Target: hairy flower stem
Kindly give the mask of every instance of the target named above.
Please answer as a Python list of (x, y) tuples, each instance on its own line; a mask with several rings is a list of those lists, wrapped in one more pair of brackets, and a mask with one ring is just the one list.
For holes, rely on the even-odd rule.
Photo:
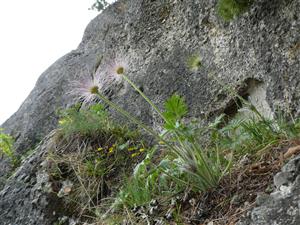
[(109, 100), (104, 96), (98, 92), (97, 95), (101, 100), (114, 109), (122, 115), (126, 117), (126, 118), (130, 120), (135, 124), (139, 126), (152, 135), (160, 141), (163, 141), (168, 147), (176, 152), (179, 152), (174, 147), (159, 135), (152, 129), (144, 124), (138, 119), (131, 115), (126, 111), (120, 107)]
[(123, 74), (122, 77), (137, 91), (153, 108), (161, 117), (163, 119), (166, 121), (166, 120), (163, 114), (155, 104), (140, 90), (125, 74)]
[[(154, 103), (138, 88), (125, 74), (122, 74), (123, 78), (142, 96), (155, 110), (161, 117), (163, 119), (166, 121), (167, 121), (162, 113)], [(210, 180), (214, 180), (214, 183), (216, 183), (214, 177), (209, 168), (206, 161), (203, 156), (201, 152), (199, 152), (200, 159), (204, 166), (206, 170), (210, 177)], [(184, 158), (182, 154), (181, 155), (181, 151), (176, 149), (170, 145), (168, 145), (169, 148), (175, 151), (175, 152), (179, 157)], [(181, 141), (179, 141), (181, 144), (183, 149), (186, 149), (184, 145)], [(177, 138), (177, 140), (180, 140), (180, 138), (176, 132)], [(195, 149), (197, 148), (193, 145), (193, 146)]]
[(97, 95), (98, 97), (108, 105), (130, 120), (134, 123), (140, 126), (145, 130), (151, 134), (155, 136), (158, 136), (152, 129), (142, 123), (142, 122), (131, 115), (126, 111), (117, 105), (113, 103), (113, 102), (109, 100), (104, 96), (98, 92)]

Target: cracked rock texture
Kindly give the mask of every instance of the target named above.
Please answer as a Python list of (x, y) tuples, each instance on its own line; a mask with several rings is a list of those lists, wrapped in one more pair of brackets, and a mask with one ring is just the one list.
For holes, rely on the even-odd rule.
[(300, 155), (298, 157), (292, 160), (288, 163), (282, 168), (282, 172), (278, 173), (274, 178), (274, 183), (276, 187), (276, 190), (268, 196), (259, 196), (256, 202), (257, 206), (253, 209), (247, 213), (247, 214), (237, 225), (300, 225)]
[[(43, 73), (38, 80), (35, 87), (16, 113), (9, 118), (1, 127), (16, 138), (16, 147), (18, 154), (22, 154), (30, 149), (56, 127), (57, 121), (56, 110), (74, 104), (74, 98), (68, 94), (71, 90), (71, 82), (99, 73), (105, 81), (106, 74), (100, 71), (107, 66), (116, 55), (120, 58), (126, 58), (129, 68), (128, 76), (159, 106), (174, 92), (184, 96), (189, 106), (190, 117), (207, 118), (215, 116), (222, 112), (233, 114), (232, 100), (224, 90), (224, 85), (232, 85), (242, 94), (251, 94), (255, 83), (260, 87), (255, 96), (259, 105), (267, 106), (273, 111), (279, 107), (283, 108), (296, 116), (300, 116), (300, 32), (300, 0), (256, 0), (246, 13), (229, 23), (219, 18), (216, 12), (216, 0), (119, 0), (88, 24), (82, 40), (77, 49), (60, 58)], [(47, 194), (43, 194), (42, 189), (35, 192), (31, 188), (38, 183), (37, 179), (42, 176), (39, 166), (41, 159), (38, 152), (44, 152), (43, 148), (37, 146), (36, 151), (30, 160), (25, 162), (17, 172), (18, 176), (12, 176), (5, 185), (5, 178), (9, 175), (10, 167), (7, 161), (0, 159), (0, 188), (5, 187), (0, 193), (0, 224), (50, 224), (57, 215), (50, 216), (49, 202), (56, 200)], [(125, 83), (119, 82), (107, 90), (107, 94), (114, 101), (156, 128), (160, 122), (155, 114), (142, 98)], [(190, 71), (186, 65), (187, 59), (194, 54), (200, 55), (202, 66), (196, 71)], [(27, 184), (21, 179), (24, 175), (32, 183)], [(295, 212), (291, 208), (290, 215)]]
[(35, 152), (22, 162), (22, 166), (8, 179), (5, 186), (0, 193), (0, 225), (42, 225), (53, 224), (62, 213), (66, 213), (63, 202), (55, 194), (51, 193), (51, 183), (45, 165), (44, 156), (46, 156), (49, 137), (46, 137), (43, 142), (36, 147)]

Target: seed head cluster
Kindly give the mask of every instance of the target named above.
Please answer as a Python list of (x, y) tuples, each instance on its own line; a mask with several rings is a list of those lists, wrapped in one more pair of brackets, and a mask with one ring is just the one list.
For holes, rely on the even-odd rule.
[(71, 94), (76, 97), (80, 101), (81, 101), (83, 105), (89, 105), (95, 103), (99, 98), (98, 94), (102, 93), (110, 87), (115, 83), (118, 83), (122, 81), (122, 77), (127, 71), (127, 63), (125, 59), (116, 58), (107, 65), (106, 69), (100, 71), (96, 71), (95, 75), (87, 77), (80, 81), (73, 82)]

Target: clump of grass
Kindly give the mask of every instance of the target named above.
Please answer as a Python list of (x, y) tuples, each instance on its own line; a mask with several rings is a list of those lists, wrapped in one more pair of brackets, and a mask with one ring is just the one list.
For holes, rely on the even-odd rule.
[[(77, 106), (67, 110), (61, 113), (62, 116), (52, 146), (52, 152), (48, 155), (49, 166), (49, 172), (56, 187), (55, 192), (61, 197), (65, 197), (67, 203), (77, 212), (82, 216), (95, 216), (97, 207), (101, 204), (104, 199), (116, 193), (121, 183), (122, 177), (127, 176), (132, 170), (135, 164), (141, 160), (147, 150), (137, 131), (132, 131), (125, 126), (114, 122), (108, 115), (103, 106), (98, 103), (87, 108), (81, 109)], [(71, 186), (64, 187), (64, 182), (72, 184)]]
[(92, 144), (97, 144), (96, 141), (100, 145), (107, 146), (111, 146), (114, 144), (123, 144), (130, 140), (136, 140), (139, 135), (139, 131), (129, 129), (126, 125), (118, 124), (113, 121), (108, 114), (103, 105), (99, 104), (94, 104), (87, 108), (80, 108), (80, 105), (76, 105), (70, 108), (60, 112), (60, 116), (58, 128), (55, 136), (56, 142), (60, 142), (60, 148), (64, 142), (68, 146), (75, 143), (77, 140), (82, 141), (86, 141)]
[(217, 9), (218, 13), (225, 21), (229, 21), (240, 15), (242, 13), (251, 5), (252, 1), (253, 0), (219, 0), (217, 5)]
[(228, 120), (224, 114), (219, 118), (222, 118), (221, 122), (213, 132), (211, 138), (213, 143), (218, 146), (222, 146), (221, 149), (231, 149), (235, 156), (239, 157), (248, 154), (256, 155), (259, 152), (270, 149), (272, 146), (277, 145), (282, 141), (300, 137), (300, 120), (291, 118), (291, 116), (285, 115), (284, 112), (279, 112), (272, 118), (268, 118), (261, 114), (253, 104), (239, 95), (234, 89), (225, 85), (217, 78), (215, 80), (221, 84), (232, 97), (232, 98), (237, 100), (235, 104), (238, 109), (238, 112), (235, 117)]
[(100, 134), (104, 130), (109, 127), (109, 123), (108, 116), (104, 108), (101, 104), (92, 105), (89, 109), (85, 110), (80, 108), (82, 106), (79, 104), (60, 112), (59, 128), (64, 137), (69, 137), (81, 135), (86, 137), (88, 136), (92, 136)]

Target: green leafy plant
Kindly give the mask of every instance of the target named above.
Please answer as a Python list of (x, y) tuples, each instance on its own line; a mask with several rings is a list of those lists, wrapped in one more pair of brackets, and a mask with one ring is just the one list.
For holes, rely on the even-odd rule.
[(230, 161), (227, 162), (218, 151), (214, 151), (211, 149), (205, 149), (199, 142), (198, 135), (204, 135), (204, 132), (207, 132), (210, 127), (199, 129), (192, 128), (192, 122), (186, 125), (182, 120), (187, 112), (187, 107), (182, 98), (178, 95), (174, 95), (166, 101), (164, 114), (166, 119), (165, 129), (163, 133), (166, 139), (170, 140), (176, 151), (173, 152), (178, 159), (176, 163), (180, 167), (187, 173), (187, 180), (190, 185), (197, 190), (203, 191), (216, 186), (221, 178), (228, 172)]
[(229, 21), (238, 16), (242, 13), (251, 5), (252, 1), (253, 0), (219, 0), (217, 5), (217, 9), (218, 13), (224, 20)]
[[(162, 118), (165, 122), (165, 130), (162, 135), (160, 135), (158, 139), (164, 143), (169, 150), (169, 154), (175, 154), (179, 159), (178, 165), (185, 169), (188, 175), (188, 179), (190, 180), (189, 184), (196, 190), (204, 191), (217, 185), (222, 176), (228, 172), (230, 161), (224, 166), (223, 162), (227, 160), (220, 160), (221, 155), (217, 152), (207, 154), (201, 146), (196, 140), (195, 133), (192, 133), (192, 130), (181, 121), (187, 112), (187, 107), (183, 99), (176, 94), (170, 97), (166, 102), (165, 107), (165, 111), (161, 112), (158, 108), (123, 72), (121, 75), (153, 108)], [(155, 134), (155, 138), (159, 135)]]
[(166, 101), (165, 106), (165, 110), (163, 114), (163, 115), (165, 119), (165, 128), (169, 130), (171, 130), (176, 129), (179, 125), (180, 120), (187, 114), (188, 110), (187, 106), (185, 103), (183, 98), (176, 94), (174, 94)]
[(12, 160), (12, 163), (15, 168), (17, 166), (19, 161), (17, 157), (15, 155), (13, 149), (14, 140), (12, 136), (9, 135), (2, 132), (3, 130), (4, 129), (0, 129), (0, 156), (3, 155), (4, 155)]
[(135, 90), (143, 97), (165, 122), (165, 130), (162, 135), (159, 134), (136, 118), (109, 100), (102, 94), (100, 92), (101, 89), (97, 86), (90, 87), (89, 90), (96, 90), (93, 94), (97, 95), (103, 101), (132, 122), (136, 124), (159, 140), (165, 144), (170, 154), (174, 154), (181, 160), (179, 160), (192, 179), (190, 183), (195, 189), (203, 191), (216, 186), (221, 178), (228, 170), (230, 163), (229, 161), (224, 169), (220, 162), (225, 160), (220, 160), (221, 156), (218, 152), (215, 152), (216, 156), (210, 157), (212, 153), (207, 154), (196, 141), (195, 135), (189, 127), (182, 123), (183, 116), (185, 116), (187, 112), (187, 107), (182, 98), (177, 95), (173, 95), (170, 99), (166, 101), (164, 113), (126, 76), (126, 65), (123, 61), (122, 63), (116, 64), (113, 68), (112, 75), (116, 80), (122, 78), (130, 84), (134, 90)]
[(1, 131), (3, 130), (0, 130), (1, 134), (0, 132), (0, 149), (2, 154), (7, 156), (11, 158), (15, 157), (14, 156), (13, 149), (12, 151), (13, 142), (14, 142), (12, 137), (2, 132)]
[(127, 179), (121, 190), (118, 194), (114, 203), (111, 207), (115, 209), (121, 207), (128, 208), (132, 208), (136, 206), (141, 206), (146, 204), (153, 200), (162, 196), (165, 198), (172, 196), (177, 193), (181, 192), (185, 187), (186, 183), (179, 182), (174, 182), (174, 179), (179, 179), (182, 174), (179, 170), (180, 170), (172, 160), (168, 159), (168, 157), (164, 157), (157, 166), (153, 161), (153, 156), (156, 151), (155, 148), (148, 152), (144, 160), (141, 161), (134, 169), (133, 174), (131, 178)]
[[(188, 183), (184, 182), (182, 178), (185, 174), (177, 165), (174, 161), (174, 157), (172, 158), (167, 155), (162, 155), (157, 158), (157, 149), (153, 148), (147, 152), (146, 158), (136, 165), (130, 178), (125, 178), (122, 187), (116, 196), (114, 202), (100, 219), (103, 223), (103, 218), (107, 219), (104, 221), (110, 221), (114, 218), (124, 218), (119, 221), (129, 220), (133, 224), (141, 224), (148, 223), (152, 220), (150, 215), (146, 216), (147, 212), (147, 209), (151, 208), (155, 204), (159, 202), (162, 208), (157, 216), (166, 214), (170, 208), (170, 204), (174, 204), (174, 196), (178, 196), (178, 194), (182, 194), (188, 187)], [(142, 209), (141, 213), (145, 213), (146, 218), (142, 219), (133, 212), (138, 209)], [(176, 212), (172, 208), (172, 214)], [(146, 212), (142, 210), (146, 208)], [(177, 221), (179, 217), (175, 219)]]

